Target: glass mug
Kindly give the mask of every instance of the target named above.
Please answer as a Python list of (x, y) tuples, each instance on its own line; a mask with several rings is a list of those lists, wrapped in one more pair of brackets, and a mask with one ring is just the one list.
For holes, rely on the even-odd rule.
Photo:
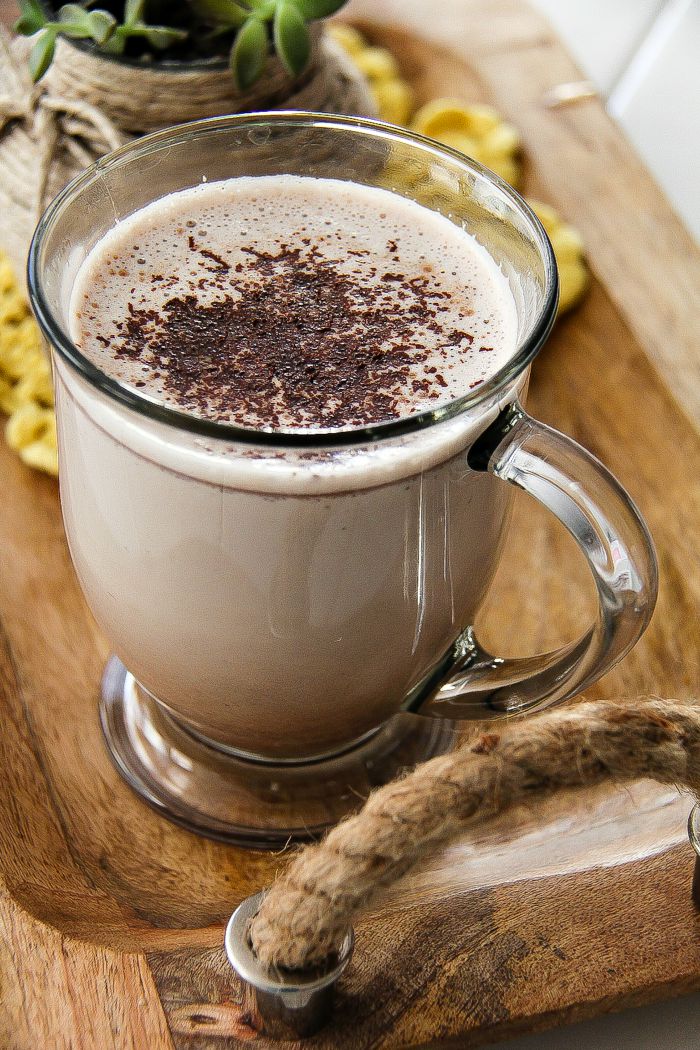
[[(570, 439), (529, 418), (522, 407), (530, 364), (552, 327), (557, 305), (557, 274), (551, 246), (536, 216), (508, 185), (463, 155), (406, 131), (362, 119), (301, 113), (259, 113), (212, 119), (156, 133), (120, 148), (76, 178), (51, 205), (38, 226), (30, 253), (29, 283), (32, 306), (53, 352), (62, 508), (71, 554), (86, 600), (116, 653), (104, 675), (100, 715), (110, 749), (123, 775), (146, 799), (173, 819), (206, 834), (260, 846), (312, 834), (358, 804), (358, 797), (405, 765), (451, 746), (455, 720), (531, 711), (571, 697), (594, 682), (633, 646), (649, 623), (657, 591), (656, 559), (648, 532), (630, 498), (601, 464)], [(510, 282), (518, 313), (518, 350), (493, 378), (437, 410), (373, 426), (309, 432), (254, 430), (207, 421), (163, 405), (104, 373), (78, 350), (69, 336), (68, 306), (76, 270), (94, 244), (119, 220), (168, 193), (208, 181), (271, 173), (326, 177), (394, 189), (464, 225), (493, 256)], [(598, 616), (584, 637), (556, 652), (525, 659), (497, 659), (480, 647), (472, 625), (497, 566), (515, 486), (532, 494), (568, 528), (586, 557), (599, 596)]]

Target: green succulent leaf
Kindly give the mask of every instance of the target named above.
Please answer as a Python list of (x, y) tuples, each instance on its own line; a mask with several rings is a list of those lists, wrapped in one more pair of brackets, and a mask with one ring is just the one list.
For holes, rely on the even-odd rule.
[(83, 7), (78, 4), (69, 3), (62, 6), (58, 12), (58, 24), (61, 32), (68, 36), (75, 38), (87, 38), (91, 36), (90, 32), (88, 18), (88, 13)]
[(267, 30), (263, 22), (251, 15), (244, 23), (237, 34), (230, 55), (230, 66), (238, 89), (243, 91), (248, 89), (257, 80), (261, 73), (267, 57), (269, 46)]
[(54, 57), (56, 38), (56, 31), (52, 28), (46, 28), (39, 35), (29, 55), (29, 68), (33, 81), (36, 82), (41, 79), (48, 69)]
[(322, 19), (334, 14), (344, 6), (347, 0), (288, 0), (293, 3), (306, 20), (311, 20)]
[(19, 6), (21, 14), (14, 25), (14, 30), (18, 33), (22, 35), (30, 36), (42, 29), (46, 23), (45, 14), (37, 0), (20, 0)]
[(217, 26), (225, 26), (237, 28), (245, 22), (247, 15), (246, 10), (234, 0), (190, 0), (190, 5), (198, 16), (210, 24)]
[(63, 23), (80, 24), (86, 21), (88, 17), (88, 13), (84, 7), (76, 3), (69, 3), (62, 5), (58, 12), (58, 22)]
[(145, 26), (141, 33), (151, 46), (159, 50), (165, 50), (175, 44), (184, 41), (188, 35), (187, 31), (160, 26)]
[(97, 44), (104, 45), (113, 33), (117, 25), (117, 21), (111, 13), (103, 9), (93, 9), (88, 15), (90, 34), (92, 38)]
[(283, 64), (290, 74), (299, 75), (308, 63), (311, 47), (309, 30), (300, 11), (291, 0), (283, 0), (277, 5), (273, 26), (273, 37), (276, 51)]
[(146, 4), (146, 0), (126, 0), (124, 10), (124, 26), (130, 26), (142, 22), (144, 16), (144, 12)]
[(129, 33), (129, 30), (118, 24), (114, 31), (105, 43), (101, 46), (101, 50), (108, 54), (115, 55), (120, 55), (124, 52)]
[(265, 21), (271, 21), (274, 17), (277, 5), (277, 0), (247, 0), (254, 10), (255, 17)]
[(200, 42), (206, 45), (213, 41), (225, 36), (230, 36), (232, 31), (230, 26), (218, 26), (216, 27), (212, 27), (207, 29), (199, 35)]
[(89, 11), (77, 4), (67, 4), (62, 6), (58, 13), (58, 23), (52, 23), (59, 32), (73, 38), (81, 39), (90, 38), (101, 46), (107, 41), (114, 31), (117, 24), (116, 20), (108, 11), (101, 9)]

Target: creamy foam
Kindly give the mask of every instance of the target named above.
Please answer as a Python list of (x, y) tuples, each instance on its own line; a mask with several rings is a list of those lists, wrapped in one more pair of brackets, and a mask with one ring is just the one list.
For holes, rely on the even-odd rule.
[(77, 344), (101, 369), (155, 399), (206, 418), (268, 429), (360, 425), (414, 414), (462, 396), (499, 370), (516, 349), (516, 310), (508, 283), (488, 253), (468, 234), (445, 217), (388, 191), (336, 180), (273, 176), (235, 179), (196, 187), (159, 199), (118, 224), (93, 248), (77, 274), (71, 302), (71, 332)]

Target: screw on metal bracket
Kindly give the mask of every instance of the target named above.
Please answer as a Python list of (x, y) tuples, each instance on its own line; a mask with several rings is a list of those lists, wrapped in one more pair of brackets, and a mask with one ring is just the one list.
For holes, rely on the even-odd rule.
[(700, 803), (696, 803), (690, 814), (688, 825), (689, 840), (696, 854), (694, 873), (692, 887), (692, 896), (696, 905), (700, 908)]
[(225, 937), (225, 947), (229, 962), (244, 984), (245, 1005), (259, 1022), (266, 1035), (276, 1039), (295, 1040), (311, 1035), (324, 1025), (330, 1017), (335, 985), (349, 963), (354, 947), (354, 937), (352, 929), (348, 931), (335, 957), (322, 967), (306, 971), (271, 971), (261, 965), (252, 950), (248, 933), (250, 922), (258, 910), (264, 896), (262, 892), (245, 899), (233, 913), (227, 926)]

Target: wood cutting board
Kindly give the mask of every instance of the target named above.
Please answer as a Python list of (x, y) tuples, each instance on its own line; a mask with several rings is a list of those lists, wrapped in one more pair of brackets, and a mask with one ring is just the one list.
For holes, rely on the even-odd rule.
[[(0, 813), (0, 1046), (15, 1050), (40, 1046), (60, 1050), (210, 1050), (273, 1045), (257, 1031), (222, 951), (223, 924), (240, 899), (271, 882), (285, 855), (255, 853), (203, 840), (166, 822), (132, 794), (110, 764), (97, 721), (97, 690), (107, 648), (83, 602), (68, 556), (55, 483), (28, 470), (0, 442), (0, 767), (4, 794)], [(700, 394), (698, 317), (690, 311), (700, 283), (700, 253), (597, 98), (552, 110), (542, 100), (552, 86), (582, 78), (547, 24), (519, 0), (355, 0), (349, 11), (378, 42), (391, 47), (422, 101), (439, 94), (493, 102), (521, 130), (526, 146), (526, 194), (547, 200), (579, 228), (586, 240), (595, 282), (583, 306), (561, 322), (534, 368), (529, 407), (536, 416), (574, 436), (606, 462), (634, 496), (651, 527), (661, 560), (661, 593), (652, 625), (637, 649), (587, 695), (697, 695), (699, 678), (700, 534)], [(569, 794), (535, 809), (518, 811), (457, 841), (389, 893), (357, 926), (357, 948), (330, 1026), (304, 1046), (319, 1048), (465, 1047), (700, 987), (700, 918), (689, 898), (693, 859), (684, 831), (690, 803), (672, 791), (641, 782), (630, 789), (603, 788)], [(482, 636), (495, 650), (517, 656), (559, 644), (582, 629), (593, 609), (587, 574), (568, 535), (525, 497), (519, 494), (508, 546), (483, 618)]]

